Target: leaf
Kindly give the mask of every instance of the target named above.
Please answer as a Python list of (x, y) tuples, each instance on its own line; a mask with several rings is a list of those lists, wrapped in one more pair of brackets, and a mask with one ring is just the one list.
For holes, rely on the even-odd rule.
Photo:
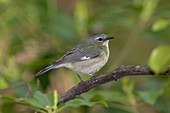
[[(0, 99), (4, 99), (12, 101), (17, 103), (20, 104), (31, 107), (31, 108), (36, 109), (45, 109), (48, 105), (50, 109), (57, 109), (57, 103), (58, 103), (57, 99), (59, 99), (59, 95), (58, 97), (57, 92), (49, 94), (46, 95), (42, 93), (39, 91), (37, 91), (36, 93), (35, 91), (34, 98), (16, 98), (9, 96), (4, 96), (0, 95)], [(56, 101), (54, 104), (54, 97), (55, 96)], [(51, 106), (53, 105), (53, 108)]]
[[(60, 107), (58, 111), (59, 111), (65, 108), (69, 107), (73, 107), (86, 106), (92, 107), (92, 106), (100, 104), (100, 105), (104, 105), (102, 106), (108, 107), (108, 104), (103, 100), (101, 100), (91, 101), (91, 99), (94, 98), (92, 96), (88, 96), (87, 98), (83, 98), (85, 97), (81, 95), (81, 96), (73, 100), (67, 102), (61, 106)], [(92, 97), (92, 98), (90, 98), (91, 97)]]
[(152, 29), (154, 31), (159, 31), (165, 28), (170, 24), (170, 20), (164, 19), (160, 19), (158, 20), (153, 24)]
[(150, 90), (146, 91), (140, 91), (136, 93), (139, 94), (140, 97), (147, 103), (152, 105), (155, 104), (155, 103), (159, 96), (160, 97), (163, 93), (163, 89), (159, 88), (159, 89)]
[(21, 98), (17, 100), (20, 102), (25, 101), (32, 105), (34, 107), (39, 109), (40, 108), (44, 109), (44, 108), (43, 104), (36, 100), (37, 99), (31, 98)]
[[(37, 106), (31, 105), (31, 104), (29, 104), (29, 102), (27, 98), (15, 98), (11, 96), (2, 96), (2, 95), (0, 95), (0, 99), (5, 99), (5, 100), (8, 100), (22, 105), (28, 106), (32, 108), (36, 108)], [(39, 105), (38, 108), (40, 108)], [(24, 102), (24, 101), (26, 101)], [(25, 103), (25, 102), (27, 102)]]
[(106, 101), (102, 100), (95, 103), (98, 104), (102, 105), (106, 107), (110, 107), (109, 106)]
[(73, 100), (72, 100), (66, 103), (65, 105), (68, 107), (74, 107), (83, 106), (83, 105), (91, 107), (95, 105), (95, 102), (92, 102), (88, 101), (78, 98)]
[(39, 91), (36, 91), (34, 95), (34, 98), (38, 100), (39, 102), (45, 106), (46, 105), (52, 105), (48, 99), (47, 95), (44, 94)]
[(163, 30), (162, 30), (155, 32), (154, 32), (151, 30), (146, 30), (141, 34), (142, 36), (143, 37), (147, 39), (150, 39), (156, 41), (160, 43), (164, 43), (168, 41), (169, 40), (169, 36), (166, 34), (169, 34), (169, 29), (168, 28)]
[[(124, 103), (126, 99), (127, 98), (123, 95), (124, 94), (118, 91), (103, 91), (105, 92), (101, 91), (97, 93), (99, 94), (103, 97), (101, 98), (105, 98), (103, 99), (110, 102), (113, 102)], [(95, 97), (96, 97), (96, 96), (95, 95)]]
[(149, 63), (148, 63), (151, 69), (157, 74), (165, 72), (168, 68), (168, 66), (170, 63), (170, 46), (160, 46), (155, 49), (153, 51), (150, 56), (149, 61)]
[(54, 103), (54, 94), (52, 93), (48, 94), (47, 95), (48, 99), (50, 103), (50, 105), (53, 105)]

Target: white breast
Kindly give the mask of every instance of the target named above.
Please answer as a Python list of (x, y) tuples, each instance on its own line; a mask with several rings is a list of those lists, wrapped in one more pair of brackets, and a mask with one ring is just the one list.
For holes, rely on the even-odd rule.
[[(103, 51), (99, 57), (93, 59), (89, 59), (87, 60), (74, 63), (69, 63), (66, 67), (70, 68), (71, 69), (77, 73), (81, 75), (88, 74), (92, 74), (98, 71), (107, 63), (109, 56), (109, 48), (107, 47), (106, 51), (105, 52)], [(106, 44), (108, 46), (108, 41), (104, 44)]]

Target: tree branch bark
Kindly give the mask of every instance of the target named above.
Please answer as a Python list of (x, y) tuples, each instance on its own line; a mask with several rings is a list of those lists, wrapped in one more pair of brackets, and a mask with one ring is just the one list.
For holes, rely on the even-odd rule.
[[(100, 85), (107, 83), (111, 81), (116, 81), (116, 80), (125, 76), (131, 76), (142, 75), (140, 76), (149, 75), (156, 75), (150, 70), (149, 66), (145, 65), (140, 65), (136, 66), (122, 66), (112, 71), (99, 76), (96, 76), (92, 77), (88, 80), (84, 82), (82, 82), (77, 85), (73, 87), (62, 95), (61, 96), (60, 102), (58, 103), (63, 103), (73, 99), (82, 94)], [(170, 66), (167, 71), (165, 73), (161, 73), (161, 75), (170, 75)]]

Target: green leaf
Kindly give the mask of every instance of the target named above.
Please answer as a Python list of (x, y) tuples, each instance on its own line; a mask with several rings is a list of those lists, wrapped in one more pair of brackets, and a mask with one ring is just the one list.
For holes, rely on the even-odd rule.
[(39, 91), (36, 91), (34, 95), (34, 98), (38, 100), (41, 104), (45, 106), (48, 105), (52, 105), (48, 99), (47, 95), (44, 94)]
[(20, 101), (25, 101), (32, 105), (32, 106), (36, 108), (40, 108), (44, 109), (44, 108), (43, 104), (36, 100), (37, 99), (31, 98), (21, 98), (17, 100)]
[(159, 89), (150, 90), (146, 91), (140, 91), (136, 93), (139, 94), (140, 97), (147, 103), (152, 105), (155, 104), (155, 103), (159, 96), (160, 97), (163, 93), (163, 89), (159, 88)]
[(70, 107), (76, 107), (83, 106), (87, 106), (91, 107), (95, 105), (99, 105), (99, 104), (104, 106), (107, 107), (108, 107), (108, 105), (105, 101), (100, 99), (101, 100), (97, 100), (93, 101), (95, 100), (91, 101), (91, 99), (94, 97), (90, 95), (89, 97), (87, 94), (87, 97), (82, 95), (81, 96), (73, 100), (66, 102), (66, 103), (59, 107), (58, 111), (59, 111), (65, 108)]
[(164, 19), (160, 19), (158, 20), (153, 24), (152, 29), (154, 31), (159, 31), (165, 28), (170, 24), (170, 20)]
[(109, 106), (106, 101), (102, 100), (95, 103), (98, 104), (102, 105), (106, 107), (110, 107)]
[(160, 46), (156, 48), (156, 50), (155, 48), (151, 54), (150, 58), (149, 59), (149, 63), (148, 63), (151, 69), (157, 74), (164, 72), (168, 69), (168, 65), (170, 65), (170, 46)]
[(8, 85), (7, 81), (2, 77), (0, 80), (0, 88), (6, 88)]
[[(36, 108), (37, 107), (37, 108), (40, 108), (40, 106), (34, 106), (34, 104), (33, 105), (31, 105), (27, 98), (15, 98), (10, 96), (2, 96), (2, 95), (0, 95), (0, 99), (5, 99), (5, 100), (8, 100), (22, 105), (29, 106), (29, 107)], [(24, 101), (26, 101), (24, 102)], [(25, 103), (25, 102), (27, 102)]]
[[(0, 95), (0, 99), (4, 99), (12, 101), (17, 103), (20, 104), (31, 107), (31, 108), (36, 109), (44, 109), (48, 106), (50, 106), (50, 109), (57, 109), (57, 105), (58, 101), (57, 101), (59, 98), (57, 94), (57, 92), (49, 94), (46, 95), (42, 93), (39, 91), (37, 91), (36, 93), (35, 91), (34, 98), (16, 98), (9, 96), (4, 96)], [(55, 96), (56, 101), (54, 105), (54, 94)], [(53, 105), (53, 108), (51, 106)]]
[[(100, 94), (104, 100), (111, 102), (114, 102), (123, 103), (127, 100), (126, 99), (125, 95), (122, 95), (124, 94), (118, 91), (101, 91), (97, 93)], [(95, 97), (96, 97), (96, 96), (95, 95)]]
[(54, 103), (54, 94), (52, 93), (48, 94), (47, 95), (50, 105), (53, 105)]
[(100, 103), (96, 102), (92, 102), (88, 101), (78, 98), (73, 100), (72, 100), (66, 103), (65, 106), (68, 107), (73, 107), (84, 106), (82, 105), (92, 107), (93, 106)]

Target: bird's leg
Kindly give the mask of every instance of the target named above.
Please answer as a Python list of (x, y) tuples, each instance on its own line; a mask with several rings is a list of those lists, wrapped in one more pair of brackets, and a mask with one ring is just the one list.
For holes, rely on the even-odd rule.
[(81, 82), (84, 82), (81, 78), (79, 74), (76, 73), (79, 78)]
[(87, 75), (94, 76), (96, 75), (90, 74)]

